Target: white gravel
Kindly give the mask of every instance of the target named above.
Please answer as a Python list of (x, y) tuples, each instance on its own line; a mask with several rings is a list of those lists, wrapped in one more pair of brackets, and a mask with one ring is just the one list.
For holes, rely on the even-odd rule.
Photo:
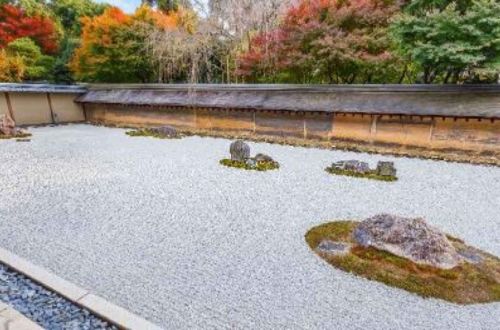
[[(124, 130), (75, 125), (31, 129), (34, 134), (31, 144), (0, 140), (0, 245), (167, 328), (186, 329), (200, 328), (305, 329), (499, 329), (500, 303), (462, 307), (437, 300), (426, 300), (406, 292), (346, 274), (329, 266), (309, 250), (303, 236), (310, 227), (332, 219), (361, 219), (383, 211), (407, 216), (424, 216), (433, 224), (489, 252), (500, 255), (500, 168), (251, 143), (252, 153), (266, 152), (282, 163), (279, 171), (262, 173), (250, 172), (222, 167), (217, 162), (227, 155), (230, 140), (192, 137), (181, 140), (162, 140), (126, 137)], [(352, 158), (369, 161), (373, 167), (378, 159), (395, 160), (400, 179), (396, 184), (329, 175), (322, 169), (332, 161)]]

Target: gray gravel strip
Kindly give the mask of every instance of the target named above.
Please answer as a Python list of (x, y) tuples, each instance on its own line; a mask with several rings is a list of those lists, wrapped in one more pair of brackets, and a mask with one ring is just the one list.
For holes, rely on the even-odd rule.
[[(500, 168), (252, 143), (252, 153), (263, 152), (280, 161), (280, 170), (261, 173), (227, 168), (219, 165), (219, 160), (228, 156), (229, 140), (193, 137), (180, 140), (163, 140), (127, 137), (124, 130), (80, 125), (31, 129), (33, 142), (26, 144), (0, 140), (0, 172), (3, 178), (0, 193), (0, 245), (74, 283), (167, 328), (268, 329), (497, 329), (500, 316), (500, 304), (459, 306), (432, 299), (426, 299), (336, 270), (318, 258), (305, 244), (304, 235), (309, 228), (331, 219), (362, 219), (383, 211), (410, 217), (423, 216), (432, 224), (484, 250), (500, 255)], [(390, 183), (330, 175), (323, 169), (334, 161), (353, 158), (369, 162), (372, 167), (380, 160), (395, 161), (400, 181)]]
[(50, 291), (35, 283), (23, 275), (16, 272), (3, 264), (0, 264), (0, 300), (10, 306), (23, 315), (47, 329), (79, 329), (83, 330), (100, 329), (118, 329), (110, 324), (93, 315), (88, 311), (79, 307), (62, 297)]

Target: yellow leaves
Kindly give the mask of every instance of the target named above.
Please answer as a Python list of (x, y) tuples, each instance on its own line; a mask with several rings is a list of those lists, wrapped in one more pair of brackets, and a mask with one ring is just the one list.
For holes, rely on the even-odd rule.
[(0, 49), (0, 82), (18, 82), (22, 81), (26, 70), (25, 64), (23, 60), (20, 56), (9, 56), (4, 49)]

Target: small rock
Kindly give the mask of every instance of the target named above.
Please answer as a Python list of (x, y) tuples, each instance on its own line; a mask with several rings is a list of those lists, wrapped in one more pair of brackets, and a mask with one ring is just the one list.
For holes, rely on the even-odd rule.
[(351, 246), (351, 244), (342, 242), (336, 242), (329, 240), (322, 240), (318, 246), (316, 247), (316, 251), (333, 255), (344, 255), (350, 252)]
[(477, 264), (481, 263), (484, 259), (474, 248), (470, 248), (462, 249), (458, 250), (458, 254), (466, 261), (473, 264)]
[(258, 162), (274, 162), (273, 158), (265, 154), (260, 153), (255, 156), (255, 160)]
[(384, 250), (401, 257), (406, 258), (416, 263), (428, 265), (438, 268), (445, 269), (450, 269), (456, 267), (461, 260), (461, 258), (454, 247), (443, 232), (428, 225), (423, 218), (407, 218), (386, 214), (382, 214), (367, 219), (360, 223), (355, 230), (353, 235), (356, 242), (362, 246), (367, 247), (371, 246), (380, 250)]
[(238, 141), (233, 142), (230, 147), (231, 160), (236, 161), (246, 161), (249, 157), (250, 159), (250, 148), (248, 144), (241, 140), (236, 140)]
[(251, 167), (253, 167), (257, 166), (257, 162), (255, 158), (249, 158), (245, 161), (247, 163), (245, 164)]
[(397, 172), (393, 162), (385, 162), (382, 161), (378, 162), (376, 171), (377, 175), (384, 176), (396, 176), (396, 174)]

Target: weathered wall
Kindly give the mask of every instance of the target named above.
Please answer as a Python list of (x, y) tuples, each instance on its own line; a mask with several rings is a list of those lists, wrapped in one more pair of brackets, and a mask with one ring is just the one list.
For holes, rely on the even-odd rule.
[(183, 130), (194, 131), (200, 130), (221, 133), (253, 134), (280, 137), (292, 137), (310, 139), (335, 139), (357, 141), (365, 143), (394, 144), (404, 146), (413, 146), (434, 149), (486, 150), (500, 151), (500, 121), (493, 119), (475, 119), (420, 116), (351, 114), (347, 113), (338, 114), (318, 112), (264, 111), (258, 110), (227, 109), (164, 107), (87, 104), (85, 106), (88, 121), (92, 122), (126, 126), (147, 126), (170, 125)]
[(0, 115), (7, 114), (9, 113), (8, 108), (6, 97), (6, 94), (4, 93), (0, 93)]
[(43, 93), (40, 94), (36, 93), (9, 93), (14, 119), (18, 125), (35, 125), (52, 123), (52, 117), (47, 95)]
[(75, 93), (43, 93), (21, 92), (4, 92), (0, 94), (0, 114), (10, 114), (18, 125), (38, 125), (58, 123), (80, 122), (85, 120), (84, 113), (81, 105), (73, 101), (81, 94)]
[(85, 120), (84, 113), (81, 105), (78, 104), (73, 101), (78, 97), (79, 94), (49, 94), (52, 105), (53, 110), (56, 123), (81, 122)]

